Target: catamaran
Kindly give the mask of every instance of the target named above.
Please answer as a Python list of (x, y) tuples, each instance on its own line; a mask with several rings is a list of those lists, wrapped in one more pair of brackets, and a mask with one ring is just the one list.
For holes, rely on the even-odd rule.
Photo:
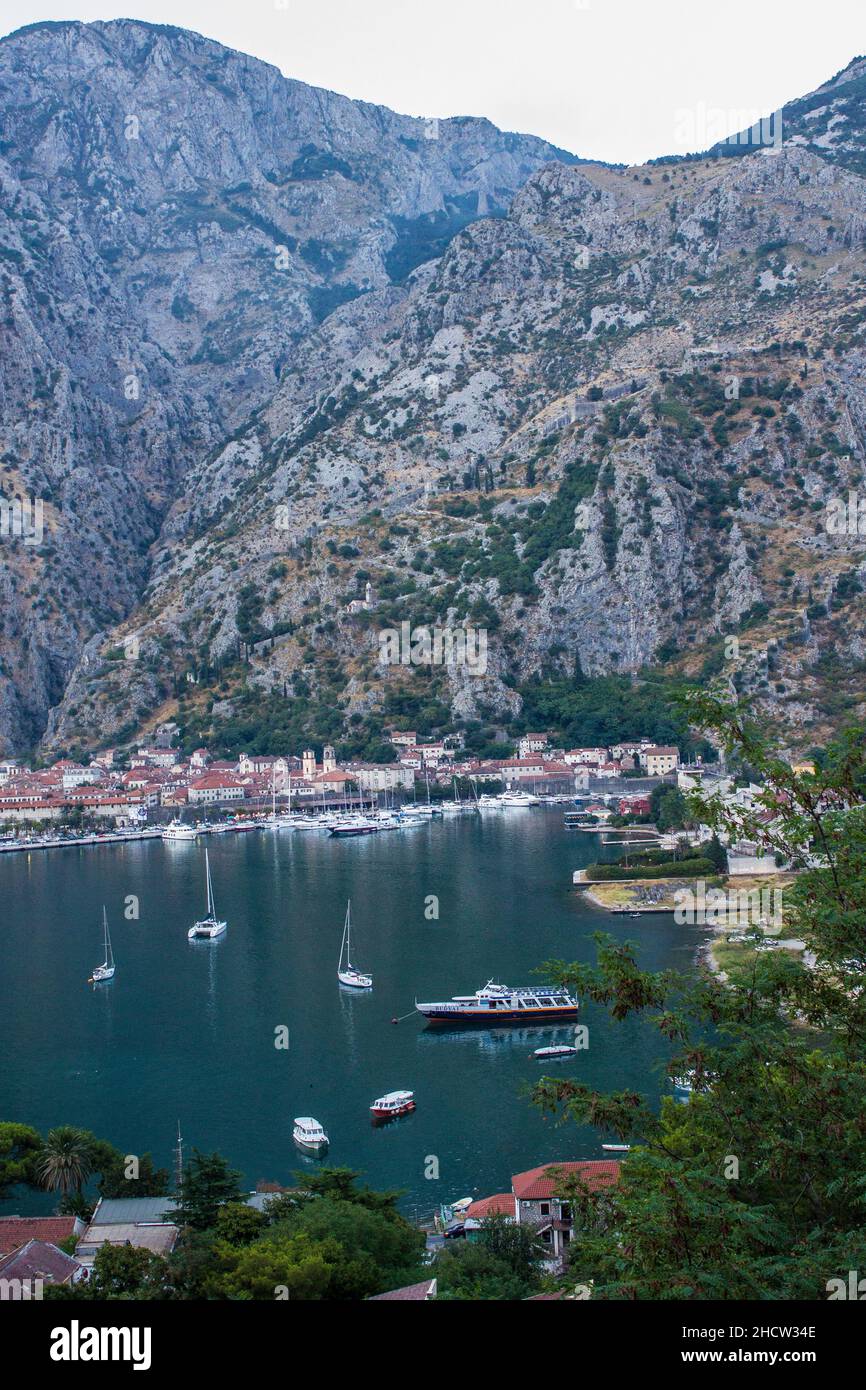
[(206, 848), (205, 852), (206, 870), (207, 904), (207, 913), (206, 917), (195, 922), (188, 932), (188, 940), (203, 939), (213, 939), (223, 934), (227, 928), (227, 922), (216, 918), (208, 852)]
[(103, 906), (104, 949), (105, 953), (105, 959), (102, 965), (95, 967), (88, 982), (93, 984), (111, 980), (114, 976), (116, 967), (114, 962), (108, 926), (106, 910)]
[(340, 983), (348, 987), (358, 989), (371, 989), (373, 984), (372, 976), (359, 971), (351, 964), (350, 956), (351, 916), (351, 904), (349, 899), (345, 921), (338, 968), (338, 979)]

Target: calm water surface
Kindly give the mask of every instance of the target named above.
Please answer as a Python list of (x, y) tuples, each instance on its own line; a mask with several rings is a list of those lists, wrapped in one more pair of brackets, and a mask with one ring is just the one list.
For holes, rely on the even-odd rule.
[[(331, 1135), (330, 1162), (361, 1169), (370, 1185), (406, 1189), (405, 1207), (428, 1211), (440, 1200), (507, 1190), (512, 1172), (557, 1159), (603, 1156), (593, 1129), (559, 1128), (528, 1104), (525, 1087), (543, 1071), (530, 1050), (568, 1037), (569, 1029), (431, 1032), (415, 1014), (394, 1026), (390, 1019), (411, 1012), (414, 1001), (471, 992), (493, 977), (512, 985), (533, 984), (532, 971), (547, 958), (593, 959), (595, 930), (640, 941), (646, 968), (689, 967), (703, 934), (666, 916), (620, 920), (592, 908), (570, 887), (572, 870), (600, 857), (598, 837), (564, 830), (561, 807), (478, 815), (348, 841), (291, 830), (208, 837), (217, 909), (230, 922), (227, 935), (215, 943), (187, 943), (186, 930), (204, 910), (204, 844), (147, 843), (0, 856), (0, 1013), (4, 1027), (0, 1115), (46, 1129), (61, 1122), (83, 1125), (129, 1153), (152, 1152), (158, 1163), (170, 1166), (177, 1118), (187, 1144), (224, 1153), (252, 1187), (260, 1178), (285, 1182), (316, 1161), (299, 1154), (290, 1139), (294, 1115), (313, 1114)], [(581, 1014), (590, 1031), (590, 1049), (557, 1070), (604, 1088), (633, 1087), (656, 1100), (662, 1087), (654, 1064), (667, 1054), (653, 1030), (634, 1021), (611, 1025), (603, 1011), (587, 1006)], [(356, 964), (373, 972), (374, 991), (358, 996), (338, 987), (336, 969), (347, 897), (352, 898)], [(417, 1113), (387, 1127), (371, 1127), (367, 1108), (382, 1092), (404, 1088), (416, 1091)], [(116, 979), (94, 990), (85, 981), (101, 958), (101, 904), (107, 905), (117, 967)], [(140, 898), (140, 920), (124, 919), (127, 896)], [(439, 897), (439, 921), (425, 919), (425, 897)], [(430, 1155), (439, 1158), (439, 1182), (423, 1176)], [(275, 1048), (275, 1031), (289, 1028), (289, 1050)], [(0, 1211), (21, 1210), (21, 1197), (0, 1204)]]

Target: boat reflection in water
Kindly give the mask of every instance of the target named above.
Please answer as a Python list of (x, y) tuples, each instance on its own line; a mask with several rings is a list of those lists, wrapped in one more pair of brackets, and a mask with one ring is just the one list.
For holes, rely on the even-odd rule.
[(476, 1027), (468, 1029), (424, 1028), (417, 1034), (419, 1043), (426, 1047), (440, 1045), (451, 1047), (459, 1045), (475, 1047), (481, 1053), (498, 1053), (503, 1055), (522, 1050), (531, 1055), (534, 1049), (544, 1043), (570, 1045), (575, 1044), (575, 1031), (573, 1027), (535, 1025), (531, 1028), (513, 1028), (509, 1029)]

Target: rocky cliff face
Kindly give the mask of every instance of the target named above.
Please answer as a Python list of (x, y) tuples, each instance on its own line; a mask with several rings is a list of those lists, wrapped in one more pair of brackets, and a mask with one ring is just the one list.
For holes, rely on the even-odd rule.
[(0, 41), (0, 450), (4, 498), (43, 499), (43, 540), (3, 537), (0, 732), (9, 747), (25, 746), (41, 733), (89, 637), (108, 629), (134, 607), (149, 573), (149, 553), (171, 504), (185, 493), (190, 472), (268, 400), (282, 374), (291, 372), (307, 336), (337, 305), (400, 280), (473, 216), (500, 214), (533, 169), (564, 155), (536, 138), (502, 134), (485, 120), (418, 121), (285, 80), (274, 68), (183, 31), (123, 21), (112, 24), (39, 24)]
[[(266, 66), (184, 33), (126, 24), (43, 26), (0, 43), (0, 93), (4, 114), (0, 241), (6, 302), (3, 423), (6, 482), (43, 496), (56, 527), (6, 566), (5, 734), (19, 743), (46, 718), (49, 748), (119, 739), (167, 715), (206, 736), (254, 703), (292, 702), (333, 738), (399, 702), (421, 680), (436, 717), (507, 718), (519, 713), (521, 683), (574, 673), (632, 672), (661, 659), (672, 671), (725, 670), (736, 687), (753, 691), (800, 743), (862, 708), (862, 549), (856, 526), (828, 525), (828, 506), (863, 483), (866, 190), (852, 128), (831, 159), (816, 141), (625, 171), (575, 164), (548, 147), (471, 120), (427, 125), (290, 83)], [(483, 677), (454, 666), (419, 673), (378, 663), (379, 631), (402, 623), (485, 627), (490, 655)], [(372, 582), (374, 609), (346, 611)]]

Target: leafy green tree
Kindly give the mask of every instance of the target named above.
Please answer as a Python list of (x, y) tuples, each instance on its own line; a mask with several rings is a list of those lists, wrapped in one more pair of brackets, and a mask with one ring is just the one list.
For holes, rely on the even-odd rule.
[[(786, 933), (804, 940), (810, 955), (755, 951), (748, 965), (725, 982), (705, 968), (692, 975), (641, 970), (634, 945), (600, 938), (597, 965), (555, 963), (554, 974), (590, 1001), (608, 1009), (614, 1020), (642, 1017), (671, 1045), (667, 1076), (692, 1071), (692, 1092), (686, 1105), (665, 1096), (658, 1110), (631, 1089), (608, 1095), (576, 1080), (543, 1080), (535, 1089), (536, 1104), (560, 1117), (595, 1126), (633, 1144), (616, 1186), (604, 1193), (608, 1220), (589, 1226), (571, 1246), (570, 1277), (594, 1281), (594, 1297), (620, 1299), (825, 1299), (829, 1281), (866, 1264), (866, 997), (861, 983), (866, 966), (866, 739), (861, 729), (844, 735), (830, 750), (818, 774), (796, 774), (785, 760), (772, 755), (744, 711), (704, 691), (687, 700), (691, 721), (758, 773), (763, 788), (754, 814), (743, 812), (741, 832), (801, 871), (784, 901)], [(695, 795), (689, 799), (705, 824), (734, 830), (724, 805)]]
[(18, 1184), (38, 1185), (38, 1160), (43, 1142), (39, 1132), (29, 1126), (12, 1122), (0, 1122), (0, 1198), (6, 1195), (9, 1189)]
[(268, 1222), (267, 1216), (246, 1204), (238, 1202), (230, 1202), (219, 1208), (216, 1219), (215, 1228), (217, 1238), (235, 1246), (243, 1246), (253, 1243), (262, 1233)]
[(127, 1157), (106, 1141), (96, 1140), (91, 1148), (92, 1171), (99, 1173), (98, 1190), (102, 1197), (111, 1198), (163, 1196), (168, 1193), (170, 1177), (167, 1169), (155, 1167), (151, 1153), (146, 1153), (138, 1156), (138, 1174), (136, 1178), (127, 1177)]
[(715, 832), (709, 842), (701, 846), (702, 853), (711, 861), (718, 874), (727, 875), (729, 871), (728, 854)]
[(217, 1153), (206, 1155), (193, 1148), (191, 1159), (184, 1169), (175, 1217), (179, 1223), (195, 1230), (207, 1230), (215, 1225), (220, 1207), (227, 1203), (237, 1203), (240, 1199), (240, 1173), (230, 1168), (226, 1160)]
[(332, 1267), (327, 1257), (329, 1251), (319, 1246), (304, 1234), (296, 1235), (282, 1233), (232, 1253), (230, 1267), (225, 1270), (222, 1281), (222, 1295), (242, 1299), (272, 1300), (283, 1297), (295, 1300), (318, 1300), (324, 1298), (332, 1276)]
[(461, 1243), (459, 1247), (444, 1251), (436, 1260), (437, 1298), (443, 1301), (495, 1301), (518, 1300), (528, 1297), (536, 1289), (515, 1273), (509, 1262), (482, 1245), (473, 1243)]
[(93, 1269), (88, 1280), (66, 1285), (51, 1285), (45, 1288), (44, 1297), (54, 1300), (80, 1301), (149, 1300), (173, 1297), (167, 1262), (149, 1251), (126, 1245), (111, 1245), (105, 1244), (96, 1253)]

